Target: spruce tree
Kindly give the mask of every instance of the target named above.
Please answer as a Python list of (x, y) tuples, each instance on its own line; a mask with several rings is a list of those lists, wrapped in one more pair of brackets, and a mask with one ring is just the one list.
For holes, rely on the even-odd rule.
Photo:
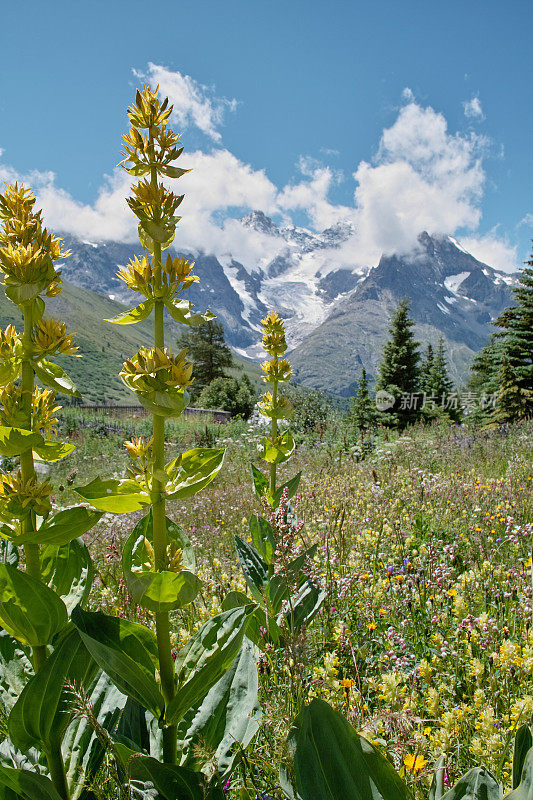
[(407, 300), (401, 300), (392, 318), (389, 333), (390, 338), (384, 346), (382, 358), (379, 368), (379, 376), (376, 385), (376, 394), (386, 392), (394, 398), (393, 406), (381, 413), (380, 419), (385, 425), (402, 428), (420, 418), (420, 404), (421, 406), (418, 344), (415, 340), (413, 332), (414, 321), (409, 317), (409, 304)]
[(513, 395), (512, 407), (514, 416), (526, 417), (533, 415), (533, 254), (520, 274), (519, 284), (513, 291), (516, 305), (506, 309), (495, 323), (503, 329), (503, 348), (505, 359), (502, 363), (502, 370), (505, 365), (503, 376), (499, 382), (501, 392), (506, 387), (505, 392)]
[(498, 373), (498, 387), (496, 406), (490, 417), (491, 421), (499, 424), (515, 420), (525, 416), (525, 410), (522, 393), (517, 381), (516, 372), (511, 364), (509, 356), (504, 352)]
[(460, 415), (458, 403), (454, 403), (454, 385), (448, 374), (448, 369), (444, 341), (443, 337), (440, 337), (434, 357), (433, 362), (428, 378), (427, 386), (428, 384), (427, 394), (435, 399), (436, 405), (442, 409), (452, 420), (458, 420)]
[(422, 359), (420, 369), (420, 390), (428, 394), (430, 393), (430, 377), (434, 362), (434, 352), (431, 343), (427, 343), (426, 351)]
[(368, 380), (365, 368), (363, 366), (356, 394), (352, 399), (350, 413), (351, 420), (356, 428), (361, 431), (370, 429), (375, 425), (376, 419), (376, 410), (374, 402), (370, 396), (368, 385)]
[(494, 333), (488, 342), (475, 356), (471, 365), (471, 374), (467, 387), (467, 391), (473, 397), (475, 402), (469, 412), (469, 417), (474, 421), (483, 423), (490, 419), (494, 408), (494, 400), (499, 390), (499, 371), (503, 356), (503, 340)]
[(193, 364), (193, 372), (194, 382), (191, 387), (194, 397), (198, 397), (206, 386), (214, 380), (225, 376), (224, 369), (235, 366), (231, 350), (225, 341), (223, 326), (213, 320), (198, 326), (191, 331), (184, 332), (177, 341), (179, 348), (187, 348), (187, 357)]

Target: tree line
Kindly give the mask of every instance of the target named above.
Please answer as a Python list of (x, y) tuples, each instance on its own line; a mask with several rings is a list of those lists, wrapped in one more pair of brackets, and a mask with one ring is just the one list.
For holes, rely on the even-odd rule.
[(406, 299), (400, 302), (391, 320), (388, 339), (383, 350), (372, 395), (367, 371), (363, 368), (351, 406), (351, 418), (354, 426), (360, 430), (371, 429), (379, 425), (401, 429), (414, 422), (442, 417), (458, 422), (465, 414), (478, 422), (498, 424), (532, 416), (533, 412), (533, 254), (521, 272), (517, 288), (513, 289), (515, 304), (507, 308), (493, 323), (497, 329), (487, 344), (475, 357), (471, 369), (471, 376), (464, 390), (458, 393), (449, 375), (444, 339), (440, 338), (435, 350), (430, 342), (422, 354), (413, 332), (414, 322), (409, 316), (409, 304)]

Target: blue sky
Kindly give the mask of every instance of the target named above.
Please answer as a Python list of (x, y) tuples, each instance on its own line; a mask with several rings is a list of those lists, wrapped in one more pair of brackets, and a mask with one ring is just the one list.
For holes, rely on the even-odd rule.
[(533, 128), (530, 46), (533, 4), (524, 0), (448, 2), (370, 0), (366, 2), (275, 0), (268, 2), (202, 0), (183, 2), (96, 0), (86, 4), (52, 0), (47, 4), (33, 0), (3, 6), (0, 40), (0, 178), (22, 177), (34, 183), (52, 226), (90, 238), (133, 238), (135, 231), (122, 201), (127, 189), (120, 173), (112, 170), (120, 159), (120, 136), (126, 129), (125, 108), (142, 76), (159, 81), (176, 105), (175, 128), (181, 128), (195, 174), (183, 180), (184, 244), (221, 252), (234, 249), (243, 258), (255, 259), (264, 241), (245, 241), (230, 218), (250, 208), (259, 207), (276, 219), (321, 229), (339, 219), (349, 219), (358, 231), (346, 260), (372, 261), (380, 251), (408, 247), (420, 226), (458, 236), (477, 256), (502, 269), (520, 265), (530, 251), (533, 226), (531, 135)]

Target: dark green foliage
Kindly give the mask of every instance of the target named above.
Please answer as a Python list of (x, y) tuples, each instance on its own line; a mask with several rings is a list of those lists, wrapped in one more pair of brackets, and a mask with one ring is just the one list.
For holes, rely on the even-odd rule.
[(293, 406), (293, 412), (291, 418), (291, 430), (306, 433), (314, 431), (319, 433), (325, 429), (326, 425), (332, 414), (332, 405), (326, 393), (316, 389), (311, 390), (292, 385), (283, 389), (283, 395), (287, 397)]
[(240, 415), (247, 419), (252, 412), (256, 399), (256, 395), (252, 385), (246, 374), (239, 379), (231, 377), (218, 377), (203, 390), (198, 400), (199, 407), (217, 409), (228, 411), (234, 416)]
[(430, 377), (434, 363), (434, 352), (431, 343), (427, 343), (426, 351), (422, 359), (420, 369), (420, 387), (423, 392), (430, 393)]
[(194, 382), (190, 389), (194, 397), (198, 397), (206, 387), (218, 378), (225, 377), (224, 369), (235, 366), (231, 350), (225, 342), (224, 332), (221, 324), (214, 321), (210, 321), (183, 332), (178, 338), (177, 343), (180, 349), (187, 348), (187, 358), (194, 363), (193, 374)]
[[(440, 337), (435, 354), (429, 344), (424, 363), (425, 370), (429, 367), (429, 371), (422, 373), (423, 388), (426, 395), (426, 405), (424, 409), (431, 415), (433, 410), (438, 409), (455, 421), (459, 419), (460, 413), (458, 397), (448, 373), (447, 361), (444, 342), (444, 338)], [(426, 406), (429, 399), (431, 405)]]
[(478, 353), (473, 362), (469, 389), (480, 397), (496, 396), (496, 409), (490, 404), (475, 415), (483, 421), (500, 423), (533, 415), (533, 256), (522, 271), (517, 288), (513, 289), (517, 304), (506, 309), (495, 322), (500, 327), (500, 331), (492, 336), (487, 345)]
[(357, 394), (353, 397), (351, 404), (350, 416), (354, 426), (359, 430), (367, 430), (375, 426), (376, 420), (376, 409), (374, 400), (370, 396), (368, 385), (368, 380), (366, 371), (363, 366), (358, 384)]
[(402, 428), (420, 418), (421, 399), (419, 394), (420, 384), (418, 342), (415, 341), (413, 331), (414, 322), (409, 316), (409, 304), (407, 300), (401, 300), (392, 318), (389, 330), (389, 339), (384, 347), (375, 392), (386, 392), (394, 397), (394, 406), (380, 414), (380, 421), (387, 426)]
[(503, 343), (506, 360), (502, 365), (499, 381), (500, 391), (498, 415), (500, 420), (530, 416), (533, 412), (533, 254), (521, 273), (518, 286), (513, 290), (516, 305), (506, 309), (496, 322), (503, 330)]

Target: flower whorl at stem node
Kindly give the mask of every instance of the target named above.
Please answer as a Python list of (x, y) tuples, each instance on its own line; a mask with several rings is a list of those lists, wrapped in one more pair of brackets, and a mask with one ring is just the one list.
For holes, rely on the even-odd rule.
[(3, 195), (0, 194), (0, 218), (3, 222), (0, 234), (0, 269), (4, 274), (4, 282), (7, 296), (18, 305), (29, 303), (41, 294), (51, 297), (60, 293), (61, 273), (55, 269), (54, 262), (67, 257), (71, 253), (63, 250), (60, 238), (54, 236), (43, 227), (41, 211), (34, 211), (36, 199), (32, 191), (16, 183), (7, 186)]
[(66, 334), (66, 324), (56, 319), (42, 317), (33, 328), (33, 347), (36, 357), (58, 355), (68, 355), (73, 356), (77, 355), (78, 347), (73, 345), (74, 334)]
[(164, 349), (156, 348), (141, 348), (133, 358), (125, 361), (120, 376), (131, 390), (137, 392), (163, 392), (171, 388), (185, 388), (192, 383), (191, 377), (193, 365), (186, 360), (186, 349), (182, 350), (178, 355), (174, 356), (171, 349), (165, 347)]
[(17, 473), (6, 474), (0, 475), (0, 510), (15, 518), (21, 519), (28, 516), (32, 511), (43, 517), (50, 512), (51, 508), (50, 496), (53, 492), (53, 488), (47, 479), (40, 483), (35, 476), (24, 481), (20, 469)]
[(150, 261), (145, 257), (140, 258), (134, 257), (126, 267), (121, 267), (116, 275), (132, 290), (141, 293), (148, 299), (170, 300), (180, 291), (186, 289), (194, 283), (199, 281), (198, 276), (191, 274), (194, 267), (194, 262), (188, 262), (185, 258), (167, 256), (166, 261), (161, 264), (161, 269), (156, 271)]
[[(32, 412), (31, 419), (33, 432), (41, 432), (49, 436), (56, 431), (58, 420), (55, 415), (62, 407), (56, 403), (56, 393), (48, 389), (42, 389), (35, 387), (32, 397)], [(0, 410), (0, 424), (12, 427), (23, 427), (25, 422), (25, 414), (22, 408), (22, 386), (11, 383), (0, 390), (0, 402), (2, 406)]]

